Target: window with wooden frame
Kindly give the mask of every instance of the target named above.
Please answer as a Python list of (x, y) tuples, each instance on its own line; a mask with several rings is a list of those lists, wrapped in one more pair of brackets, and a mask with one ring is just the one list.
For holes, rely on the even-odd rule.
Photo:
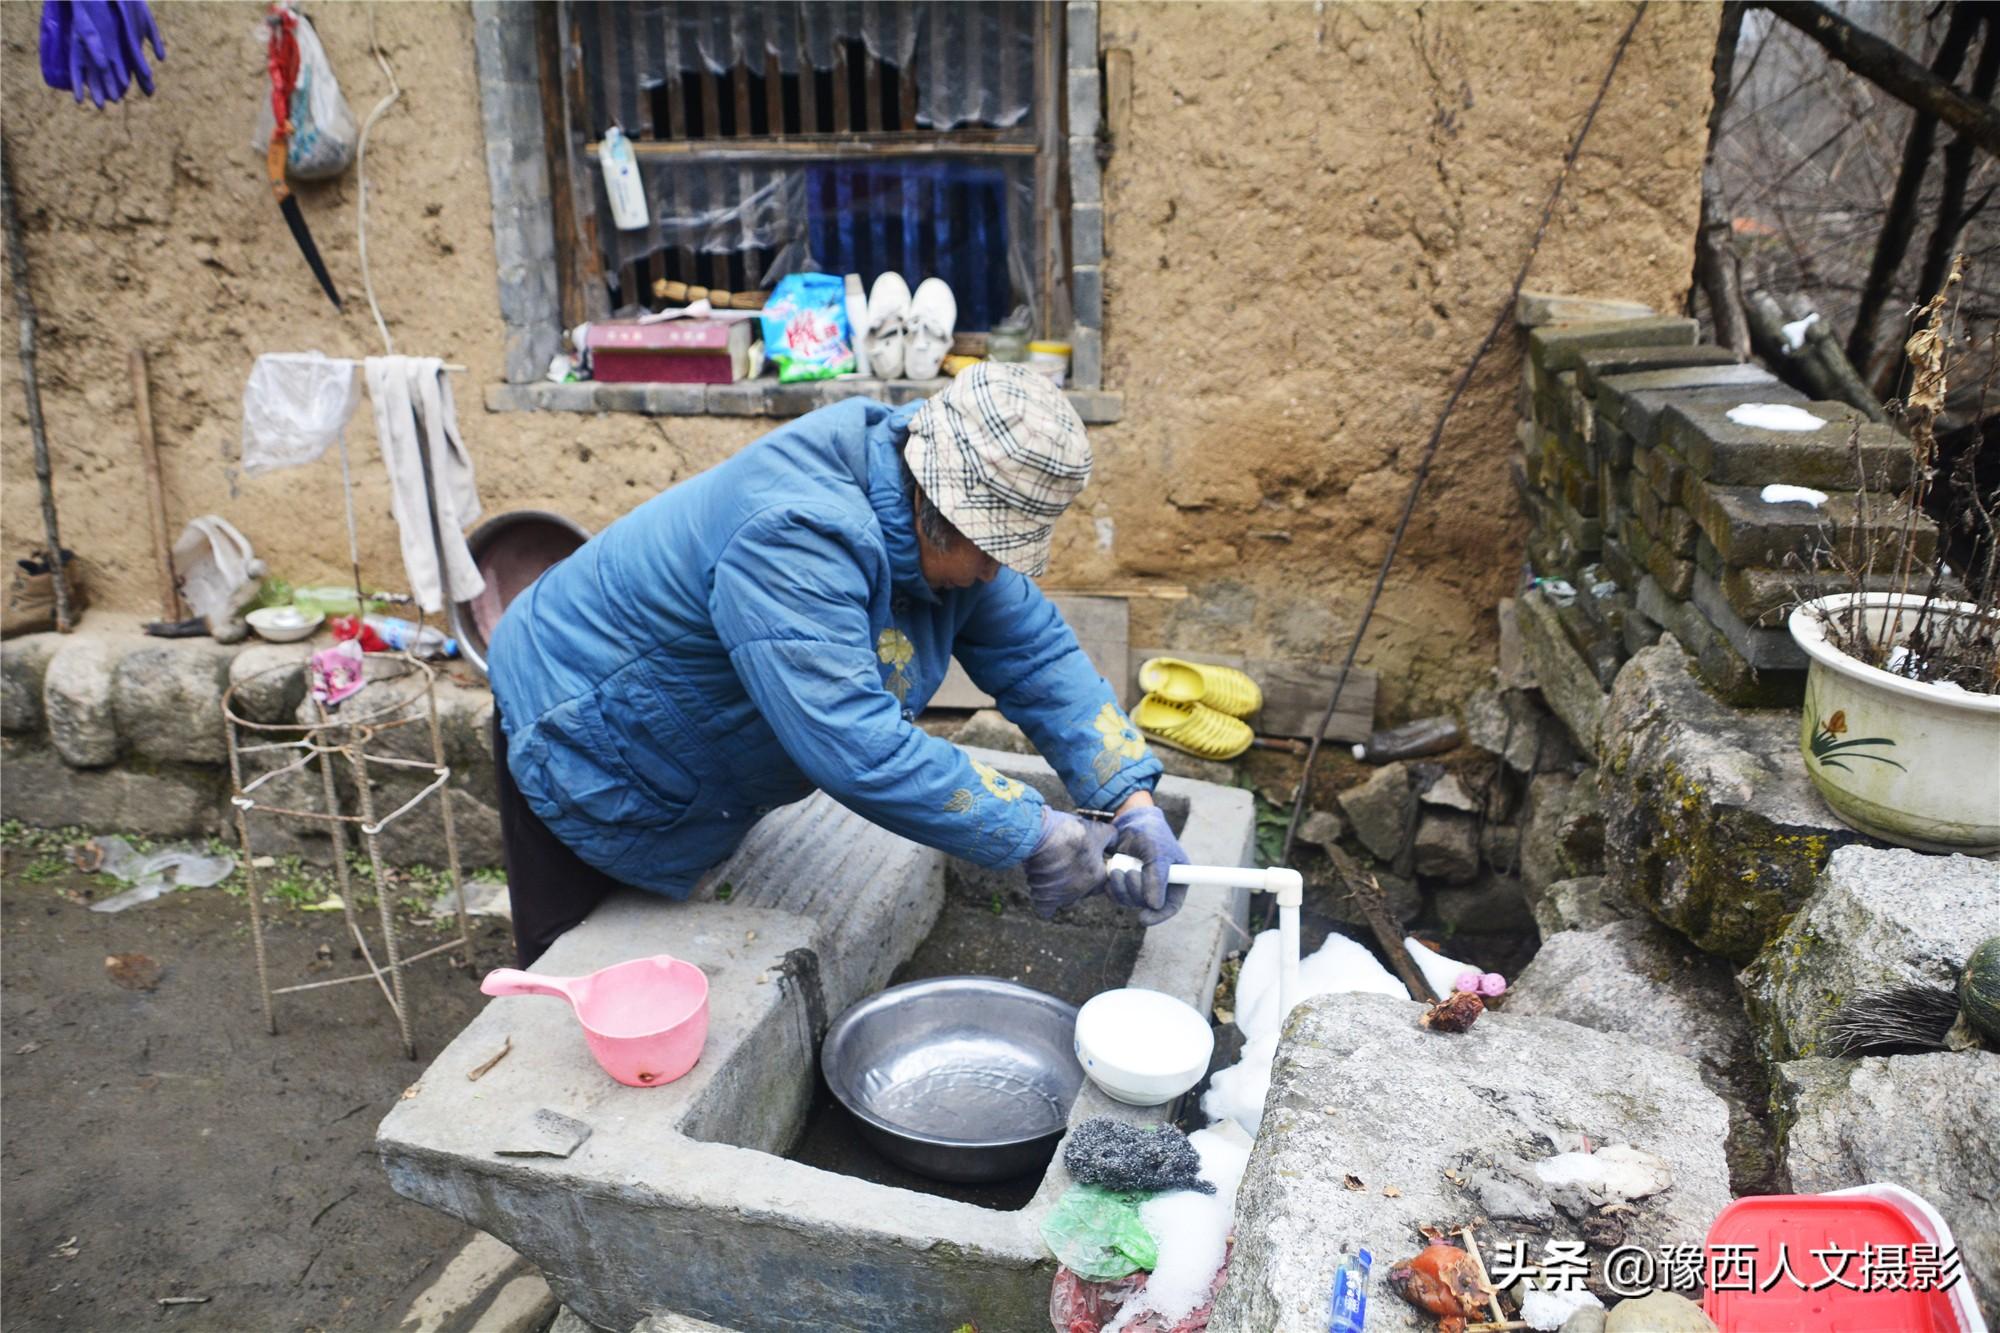
[[(544, 105), (564, 322), (661, 308), (682, 283), (735, 292), (765, 289), (790, 272), (860, 273), (868, 286), (883, 272), (945, 279), (958, 300), (960, 332), (987, 330), (1024, 304), (1044, 337), (1070, 328), (1063, 7), (1051, 0), (806, 0), (801, 3), (556, 1), (539, 7)], [(614, 226), (596, 152), (613, 124), (631, 139), (647, 195), (647, 225), (627, 231)]]

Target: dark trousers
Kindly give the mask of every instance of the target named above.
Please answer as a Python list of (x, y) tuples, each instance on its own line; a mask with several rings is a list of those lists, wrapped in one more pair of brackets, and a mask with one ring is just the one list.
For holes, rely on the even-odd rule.
[(518, 965), (526, 969), (562, 934), (584, 920), (608, 894), (626, 886), (583, 861), (548, 828), (528, 805), (511, 776), (507, 758), (507, 742), (497, 705), (491, 723), (503, 857), (508, 885)]

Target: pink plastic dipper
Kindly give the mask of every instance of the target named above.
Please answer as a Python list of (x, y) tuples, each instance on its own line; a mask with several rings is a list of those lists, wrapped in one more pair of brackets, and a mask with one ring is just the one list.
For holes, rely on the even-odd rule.
[(556, 995), (569, 1001), (595, 1060), (619, 1083), (637, 1087), (656, 1087), (681, 1078), (696, 1064), (704, 1045), (708, 1026), (708, 980), (698, 967), (665, 954), (615, 964), (582, 977), (568, 978), (542, 975), (509, 968), (497, 969), (484, 977), (481, 988), (487, 996)]

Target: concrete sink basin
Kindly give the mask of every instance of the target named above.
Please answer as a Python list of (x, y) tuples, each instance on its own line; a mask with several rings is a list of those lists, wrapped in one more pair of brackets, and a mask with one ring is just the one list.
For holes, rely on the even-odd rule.
[[(1098, 902), (1049, 927), (1032, 920), (1018, 875), (980, 871), (878, 829), (819, 796), (768, 816), (715, 881), (711, 899), (672, 905), (636, 892), (614, 898), (552, 948), (536, 969), (573, 976), (634, 956), (666, 951), (701, 966), (711, 980), (709, 1045), (692, 1073), (665, 1088), (628, 1088), (612, 1082), (593, 1064), (564, 1005), (514, 1000), (488, 1006), (437, 1058), (378, 1128), (378, 1148), (395, 1190), (497, 1236), (541, 1267), (559, 1299), (598, 1328), (623, 1331), (652, 1311), (675, 1311), (741, 1330), (904, 1330), (974, 1323), (997, 1330), (1044, 1326), (1053, 1262), (1040, 1242), (1039, 1222), (1070, 1182), (1059, 1159), (999, 1207), (883, 1183), (787, 1158), (816, 1114), (816, 1051), (831, 1017), (925, 962), (946, 970), (960, 962), (936, 941), (985, 931), (974, 911), (992, 918), (994, 935), (1034, 941), (1038, 930), (1057, 934), (1035, 957), (1075, 955), (1084, 930), (1099, 951), (1083, 969), (1021, 963), (1023, 983), (1072, 993), (1129, 984), (1161, 990), (1208, 1011), (1220, 964), (1244, 923), (1244, 895), (1195, 895), (1171, 922), (1137, 933)], [(1253, 851), (1254, 814), (1247, 791), (1167, 778), (1157, 791), (1194, 862), (1244, 864)], [(591, 1133), (566, 1156), (531, 1155), (542, 1110), (579, 1120)], [(1062, 800), (1054, 774), (1035, 757), (974, 750), (983, 761)], [(1167, 1108), (1124, 1107), (1086, 1084), (1068, 1123), (1104, 1113), (1141, 1124), (1163, 1119)], [(512, 1039), (512, 1053), (476, 1082), (465, 1077)]]

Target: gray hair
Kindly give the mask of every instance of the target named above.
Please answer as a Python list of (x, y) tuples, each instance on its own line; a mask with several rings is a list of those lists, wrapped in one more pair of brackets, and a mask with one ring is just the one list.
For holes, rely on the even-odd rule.
[(939, 551), (949, 550), (960, 536), (959, 531), (928, 498), (912, 477), (910, 488), (911, 498), (917, 529), (927, 544)]

